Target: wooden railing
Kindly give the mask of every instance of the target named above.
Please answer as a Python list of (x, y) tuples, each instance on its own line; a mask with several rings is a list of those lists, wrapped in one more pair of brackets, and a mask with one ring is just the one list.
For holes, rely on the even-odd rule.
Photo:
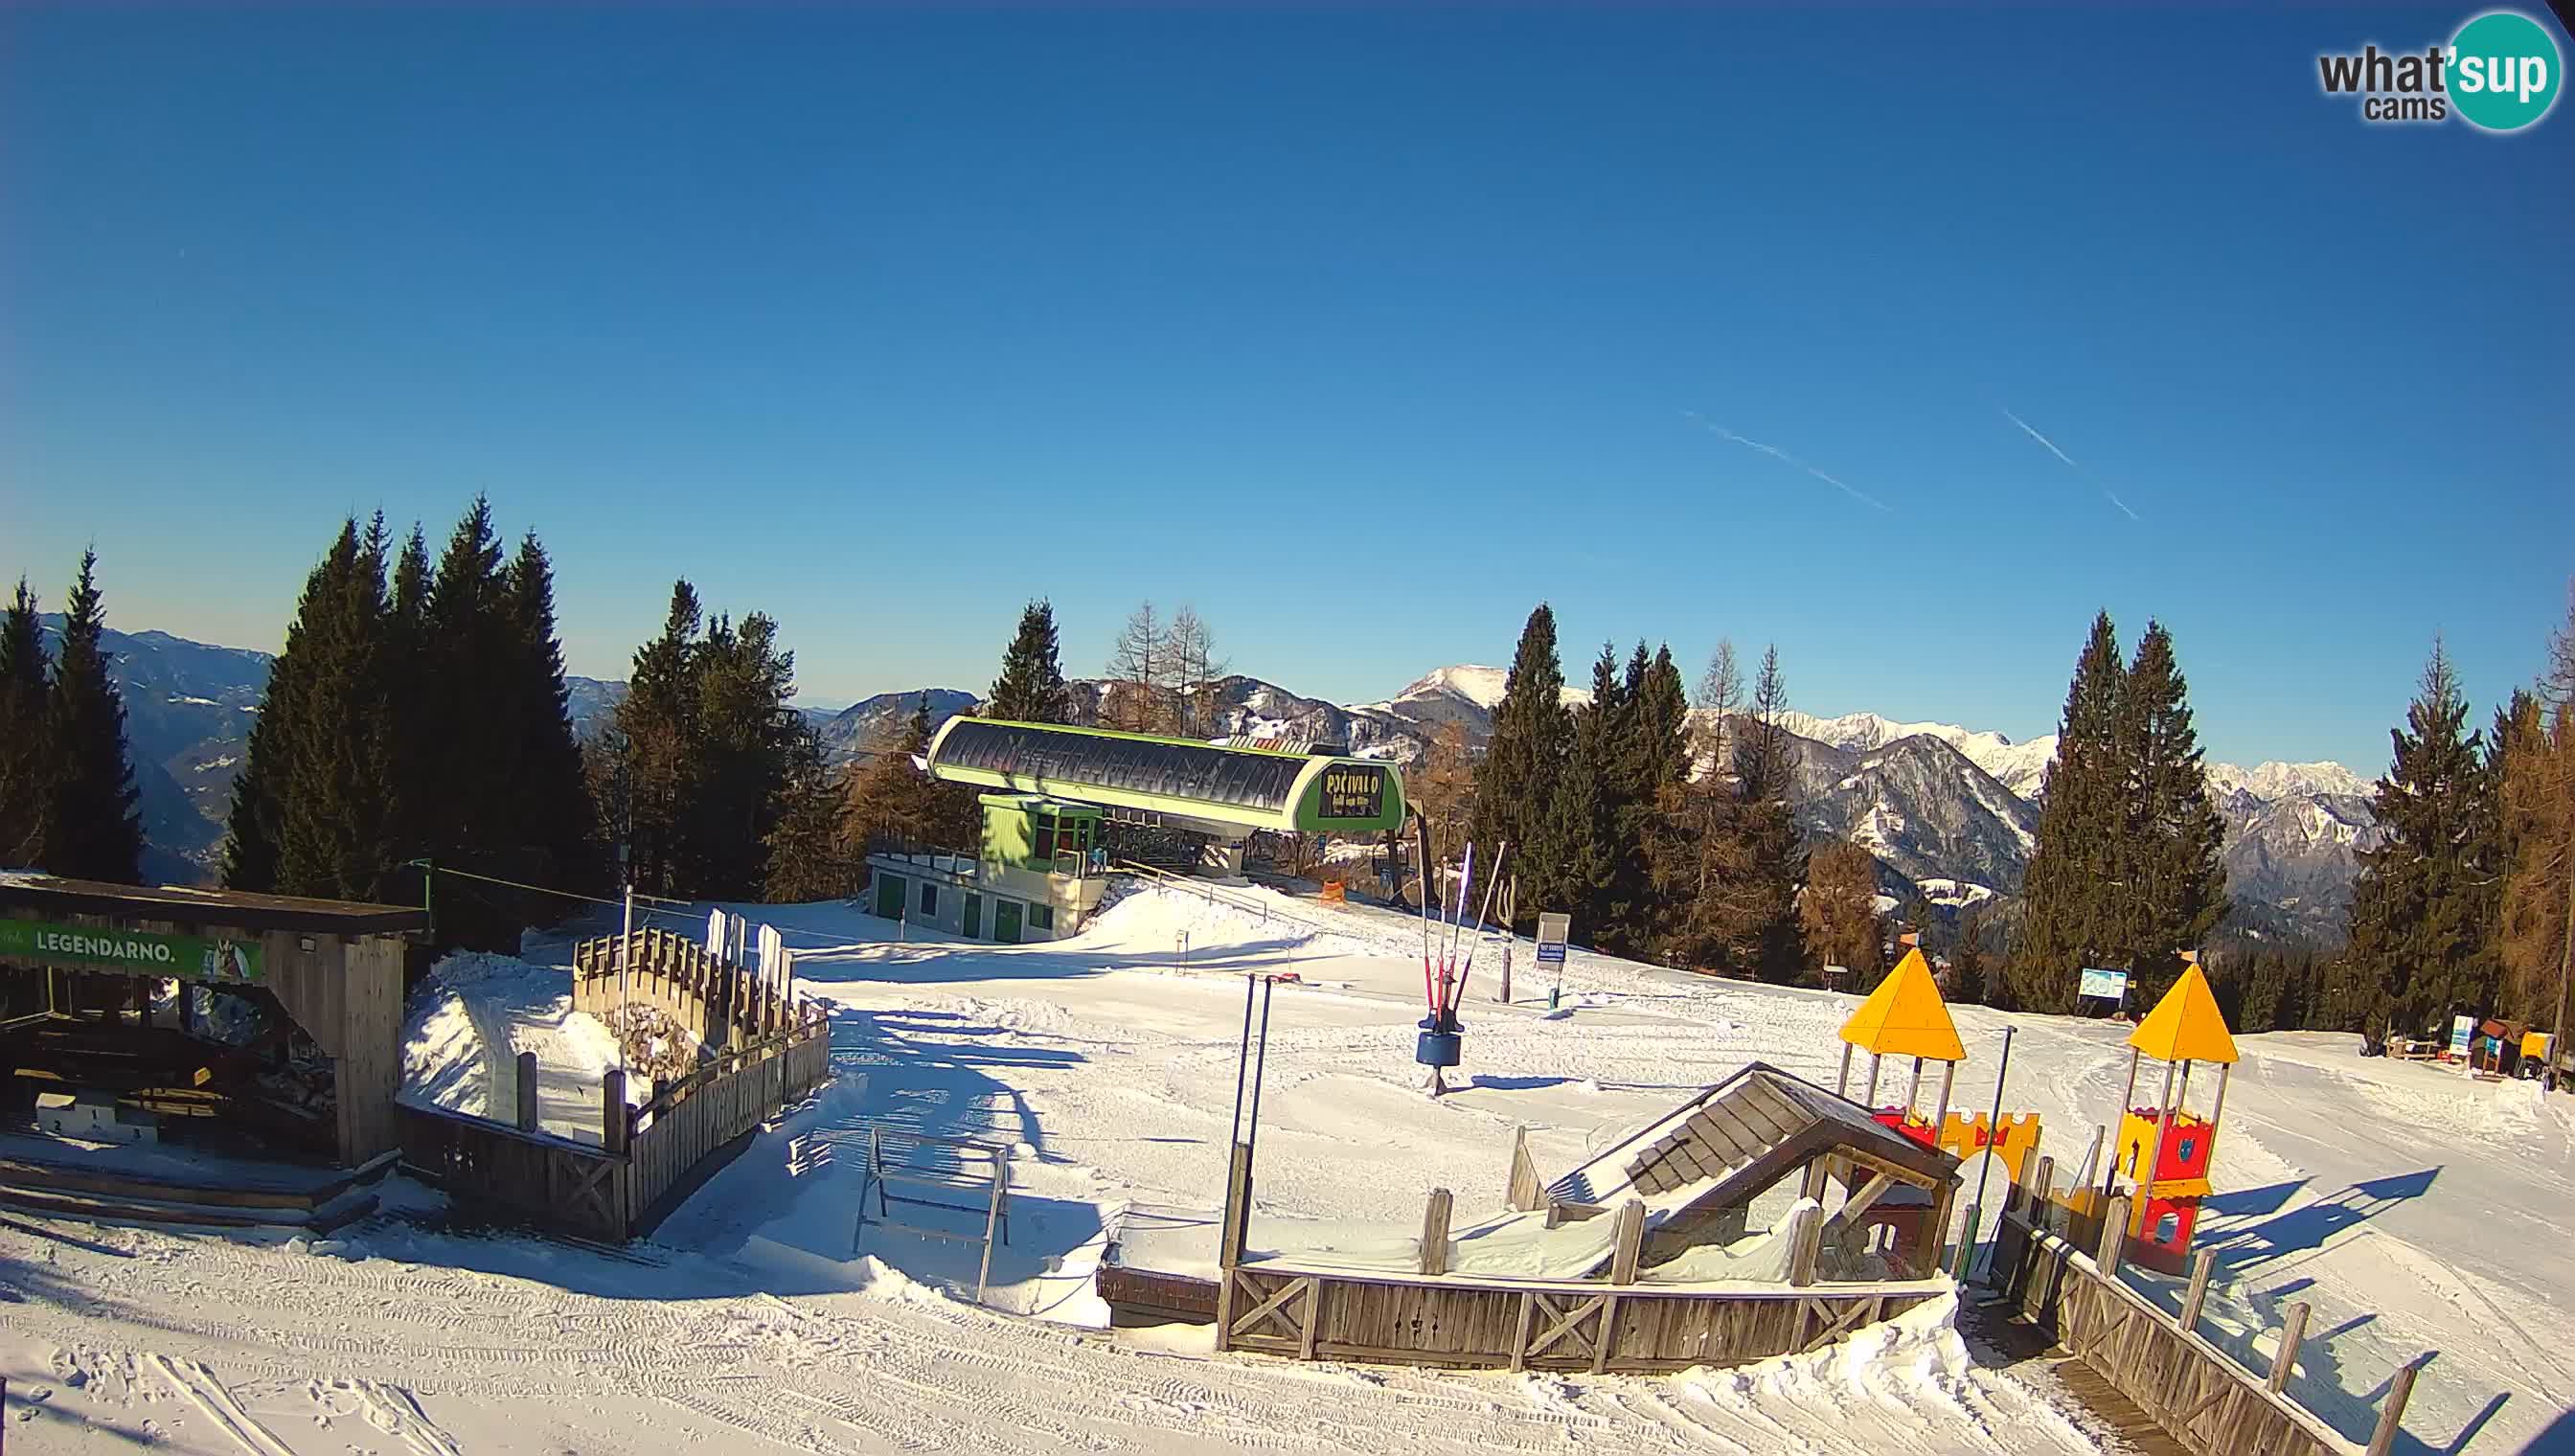
[[(2292, 1305), (2291, 1319), (2267, 1375), (2249, 1371), (2196, 1331), (2211, 1275), (2212, 1255), (2200, 1253), (2179, 1319), (2166, 1314), (2117, 1277), (2127, 1200), (2113, 1197), (2097, 1214), (2076, 1213), (2093, 1231), (2097, 1245), (2090, 1254), (2048, 1226), (2065, 1219), (2065, 1205), (2015, 1195), (2004, 1211), (1990, 1276), (2019, 1317), (2055, 1336), (2057, 1343), (2139, 1407), (2169, 1434), (2199, 1456), (2262, 1452), (2269, 1456), (2347, 1456), (2349, 1447), (2339, 1435), (2285, 1392), (2301, 1340), (2306, 1306)], [(2368, 1453), (2383, 1456), (2391, 1449), (2420, 1362), (2401, 1367), (2388, 1392)]]

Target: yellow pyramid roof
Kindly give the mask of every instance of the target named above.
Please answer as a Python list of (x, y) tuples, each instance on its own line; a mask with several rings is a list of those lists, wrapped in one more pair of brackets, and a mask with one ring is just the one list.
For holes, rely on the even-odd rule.
[(1917, 1056), (1948, 1061), (1963, 1060), (1964, 1050), (1929, 967), (1919, 947), (1910, 949), (1845, 1023), (1839, 1034), (1844, 1041), (1877, 1055)]
[(2201, 967), (2192, 962), (2163, 998), (2133, 1032), (2128, 1043), (2147, 1056), (2166, 1061), (2186, 1060), (2231, 1063), (2239, 1059), (2235, 1045)]

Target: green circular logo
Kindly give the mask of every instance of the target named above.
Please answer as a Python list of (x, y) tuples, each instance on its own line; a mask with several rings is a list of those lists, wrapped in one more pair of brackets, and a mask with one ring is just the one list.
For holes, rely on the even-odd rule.
[(2460, 118), (2483, 130), (2505, 132), (2527, 128), (2548, 113), (2562, 88), (2563, 64), (2556, 40), (2541, 23), (2520, 12), (2492, 11), (2473, 18), (2459, 30), (2451, 42), (2446, 89)]

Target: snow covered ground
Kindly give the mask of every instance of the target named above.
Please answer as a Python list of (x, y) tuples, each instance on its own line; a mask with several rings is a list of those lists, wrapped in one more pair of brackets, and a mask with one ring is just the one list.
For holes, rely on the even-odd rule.
[[(1088, 1275), (1124, 1222), (1219, 1201), (1247, 970), (1295, 973), (1275, 998), (1254, 1244), (1279, 1247), (1354, 1221), (1415, 1227), (1428, 1188), (1452, 1188), (1461, 1225), (1498, 1210), (1517, 1125), (1549, 1177), (1753, 1057), (1829, 1082), (1851, 996), (1705, 980), (1574, 952), (1557, 1012), (1520, 943), (1515, 1005), (1493, 1005), (1489, 956), (1467, 992), (1464, 1086), (1432, 1102), (1409, 1055), (1419, 1000), (1418, 921), (1363, 905), (1290, 904), (1238, 888), (1226, 904), (1167, 889), (1128, 896), (1073, 939), (1017, 947), (921, 938), (839, 904), (750, 908), (799, 950), (800, 989), (831, 1001), (841, 1082), (760, 1139), (640, 1246), (610, 1253), (471, 1226), (398, 1179), (386, 1213), (329, 1244), (16, 1218), (0, 1221), (0, 1373), (9, 1379), (8, 1439), (22, 1451), (119, 1450), (138, 1438), (200, 1452), (1062, 1451), (1205, 1452), (2032, 1452), (2093, 1450), (2092, 1438), (2017, 1379), (1974, 1367), (1937, 1305), (1812, 1356), (1659, 1379), (1445, 1374), (1209, 1356), (1207, 1331), (1108, 1333)], [(2351, 1056), (2344, 1038), (2246, 1038), (2204, 1236), (2226, 1259), (2211, 1324), (2275, 1325), (2280, 1300), (2315, 1302), (2301, 1391), (2349, 1434), (2396, 1362), (2437, 1348), (2414, 1397), (2407, 1450), (2489, 1453), (2574, 1450), (2575, 1360), (2556, 1339), (2575, 1298), (2575, 1262), (2554, 1237), (2575, 1130), (2564, 1102)], [(983, 1310), (966, 1303), (976, 1249), (856, 1224), (862, 1138), (878, 1124), (1014, 1147), (1011, 1233)], [(610, 1053), (565, 1024), (560, 974), (499, 961), (414, 1011), (415, 1088), (507, 1107), (481, 1041), (533, 1048), (574, 1087)], [(1988, 1105), (2003, 1025), (2015, 1025), (2008, 1106), (2044, 1115), (2047, 1149), (2072, 1161), (2119, 1092), (2121, 1027), (1961, 1010), (1970, 1056), (1956, 1100)], [(561, 940), (531, 940), (532, 961), (568, 961)], [(964, 1228), (981, 1216), (910, 1213)]]

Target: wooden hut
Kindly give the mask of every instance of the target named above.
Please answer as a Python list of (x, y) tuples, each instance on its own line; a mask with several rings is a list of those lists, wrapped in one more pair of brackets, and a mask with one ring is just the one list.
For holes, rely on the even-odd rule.
[[(275, 1134), (344, 1167), (357, 1167), (399, 1146), (394, 1100), (400, 1084), (405, 943), (429, 925), (424, 909), (175, 886), (147, 887), (0, 871), (0, 1047), (24, 1097), (33, 1083), (36, 1105), (80, 1111), (104, 1135), (130, 1128), (140, 1141), (166, 1111), (229, 1120)], [(277, 1079), (193, 1025), (190, 995), (163, 1002), (155, 993), (164, 981), (221, 987), (278, 1009), (309, 1041), (323, 1083), (299, 1107), (263, 1104), (261, 1083)]]

